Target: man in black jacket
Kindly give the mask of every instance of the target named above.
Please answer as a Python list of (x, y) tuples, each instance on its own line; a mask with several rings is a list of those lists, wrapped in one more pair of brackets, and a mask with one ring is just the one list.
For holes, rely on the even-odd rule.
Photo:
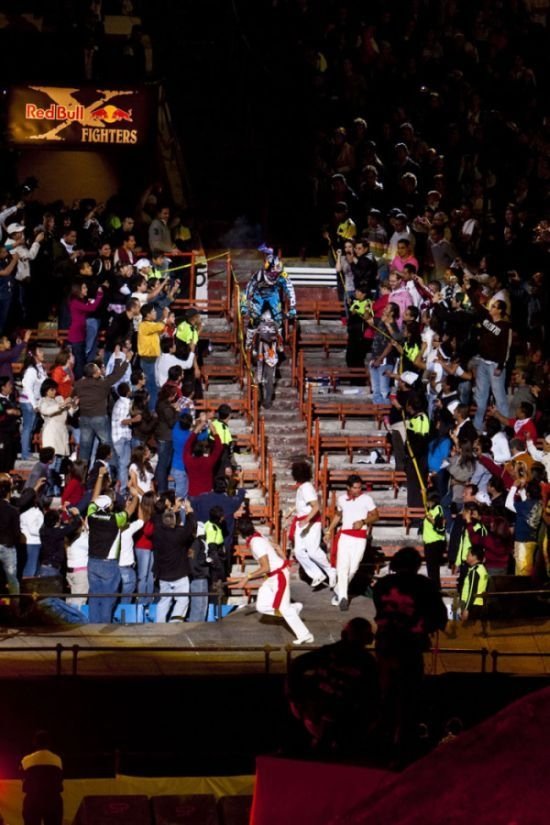
[(369, 253), (369, 242), (366, 238), (362, 237), (355, 242), (354, 249), (356, 259), (351, 265), (356, 290), (360, 284), (367, 284), (367, 298), (373, 299), (377, 297), (377, 289), (378, 267), (375, 258)]
[(162, 595), (157, 605), (156, 616), (156, 623), (166, 622), (170, 613), (170, 622), (183, 621), (189, 607), (189, 595), (172, 596), (171, 593), (190, 593), (190, 574), (189, 551), (195, 535), (196, 522), (190, 504), (185, 502), (186, 521), (184, 526), (177, 526), (176, 514), (171, 510), (164, 513), (160, 524), (156, 527), (153, 535), (154, 573), (159, 581), (159, 588)]

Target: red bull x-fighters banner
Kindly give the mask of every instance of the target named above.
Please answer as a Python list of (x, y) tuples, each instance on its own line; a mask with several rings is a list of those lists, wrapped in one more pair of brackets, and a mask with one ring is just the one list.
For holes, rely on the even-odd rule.
[(142, 144), (146, 141), (150, 122), (149, 94), (144, 90), (97, 89), (85, 87), (79, 89), (29, 85), (12, 88), (10, 92), (9, 123), (11, 141), (17, 143), (65, 147), (69, 145), (87, 146), (100, 144), (126, 146)]

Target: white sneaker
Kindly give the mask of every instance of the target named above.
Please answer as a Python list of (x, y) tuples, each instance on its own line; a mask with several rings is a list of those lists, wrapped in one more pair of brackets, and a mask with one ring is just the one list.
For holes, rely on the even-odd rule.
[(295, 602), (291, 604), (297, 614), (300, 615), (303, 609), (303, 604), (299, 602)]
[(331, 568), (328, 575), (329, 585), (330, 589), (334, 589), (336, 585), (337, 579), (337, 573), (336, 569), (332, 568)]
[(314, 589), (326, 581), (326, 576), (322, 575), (320, 575), (312, 579), (311, 584), (311, 588)]
[(310, 632), (309, 634), (301, 638), (296, 638), (298, 639), (293, 640), (293, 645), (298, 646), (305, 644), (310, 644), (314, 642), (314, 637)]
[(340, 600), (338, 595), (334, 595), (331, 601), (331, 605), (336, 607), (339, 606)]

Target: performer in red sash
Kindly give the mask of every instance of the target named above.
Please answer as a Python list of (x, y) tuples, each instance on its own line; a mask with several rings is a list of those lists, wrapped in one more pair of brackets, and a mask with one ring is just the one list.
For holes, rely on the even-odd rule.
[(274, 546), (268, 538), (258, 533), (251, 521), (242, 519), (239, 524), (239, 531), (249, 546), (254, 558), (260, 566), (237, 582), (244, 586), (251, 580), (263, 578), (264, 580), (258, 591), (256, 603), (256, 608), (259, 613), (270, 615), (278, 614), (282, 616), (297, 638), (292, 642), (297, 645), (312, 643), (315, 639), (299, 616), (303, 606), (301, 603), (291, 603), (290, 598), (289, 569), (290, 564), (279, 549)]
[[(368, 527), (379, 519), (379, 514), (374, 501), (370, 496), (362, 492), (362, 482), (360, 476), (353, 474), (346, 479), (347, 492), (339, 496), (337, 502), (337, 512), (325, 534), (327, 543), (332, 543), (331, 562), (336, 568), (337, 580), (332, 606), (338, 606), (344, 611), (349, 609), (348, 587), (358, 568), (365, 550)], [(334, 531), (341, 522), (341, 528), (335, 536)]]
[(328, 580), (330, 587), (334, 587), (336, 579), (336, 572), (331, 566), (326, 554), (321, 548), (321, 519), (317, 493), (311, 481), (312, 477), (312, 470), (309, 461), (295, 461), (292, 466), (292, 475), (297, 486), (296, 495), (295, 514), (290, 525), (288, 536), (290, 542), (294, 543), (294, 554), (297, 561), (311, 580), (311, 587), (315, 588)]

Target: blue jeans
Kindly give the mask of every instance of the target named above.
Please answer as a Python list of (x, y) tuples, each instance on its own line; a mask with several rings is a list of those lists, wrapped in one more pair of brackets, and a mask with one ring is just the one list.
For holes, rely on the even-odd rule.
[(86, 318), (85, 362), (88, 363), (94, 360), (97, 354), (97, 345), (99, 332), (100, 320), (99, 318)]
[(158, 440), (158, 461), (155, 474), (158, 492), (162, 492), (168, 490), (168, 477), (173, 456), (173, 445), (172, 441), (164, 441)]
[(174, 479), (175, 485), (175, 489), (176, 497), (182, 498), (186, 498), (188, 494), (189, 484), (188, 476), (185, 470), (176, 470), (172, 469), (172, 475)]
[(474, 399), (477, 406), (476, 414), (474, 420), (474, 425), (478, 431), (482, 430), (490, 392), (494, 395), (496, 409), (502, 415), (509, 418), (509, 406), (505, 388), (506, 372), (504, 368), (499, 375), (494, 375), (497, 368), (496, 364), (489, 363), (478, 357), (475, 361), (475, 382)]
[(371, 386), (373, 394), (373, 403), (378, 404), (383, 404), (388, 402), (389, 396), (391, 379), (387, 375), (393, 371), (393, 365), (384, 364), (375, 368), (371, 363), (369, 366)]
[(16, 549), (17, 548), (0, 544), (0, 564), (3, 568), (6, 580), (8, 592), (11, 593), (16, 594), (20, 592), (19, 583), (17, 576), (17, 554)]
[(168, 582), (161, 580), (159, 582), (160, 594), (168, 594), (162, 596), (157, 604), (156, 615), (156, 623), (162, 623), (168, 621), (168, 615), (171, 610), (171, 616), (170, 621), (177, 619), (183, 619), (187, 612), (189, 604), (189, 596), (182, 596), (174, 597), (169, 594), (176, 593), (188, 593), (190, 589), (188, 577), (184, 577), (177, 580)]
[[(208, 595), (202, 595), (200, 596), (192, 596), (190, 600), (190, 607), (187, 621), (192, 622), (202, 622), (206, 621), (208, 606)], [(193, 594), (208, 594), (208, 579), (193, 579), (190, 585), (190, 592)]]
[(120, 570), (122, 586), (121, 594), (125, 594), (120, 600), (120, 604), (130, 604), (133, 600), (130, 594), (134, 594), (136, 590), (136, 583), (137, 579), (135, 567), (133, 566), (121, 566)]
[(45, 577), (51, 577), (56, 576), (60, 574), (60, 570), (57, 568), (50, 565), (40, 565), (38, 572), (38, 576), (42, 578)]
[(146, 381), (146, 389), (150, 396), (149, 405), (150, 410), (154, 411), (158, 395), (158, 390), (155, 378), (155, 368), (156, 358), (144, 357), (140, 358), (141, 367), (144, 373)]
[(81, 342), (69, 342), (75, 360), (74, 369), (74, 375), (77, 380), (83, 377), (84, 368), (86, 363), (86, 345), (85, 340)]
[(33, 577), (37, 574), (39, 554), (41, 548), (41, 544), (28, 544), (25, 546), (26, 552), (26, 559), (22, 574), (22, 577)]
[(32, 447), (31, 442), (31, 435), (36, 416), (35, 410), (31, 404), (26, 402), (21, 402), (22, 418), (21, 443), (22, 459), (27, 459), (31, 458)]
[(128, 470), (130, 462), (132, 449), (131, 444), (131, 439), (122, 439), (114, 443), (114, 450), (117, 460), (117, 464), (118, 478), (121, 483), (121, 493), (123, 494), (127, 491), (128, 483)]
[[(153, 565), (153, 552), (148, 550), (135, 547), (135, 553), (137, 568), (137, 593), (153, 594), (154, 588), (154, 579), (152, 571)], [(149, 605), (153, 599), (143, 598), (137, 600), (139, 604)]]
[(89, 462), (93, 445), (94, 437), (97, 437), (100, 443), (106, 443), (111, 444), (111, 437), (110, 433), (109, 420), (107, 416), (84, 416), (80, 415), (80, 458), (84, 461)]
[(109, 593), (114, 594), (119, 590), (121, 579), (120, 567), (116, 559), (103, 560), (89, 557), (88, 564), (89, 594), (89, 621), (94, 624), (111, 623), (117, 597), (93, 599), (93, 594)]

